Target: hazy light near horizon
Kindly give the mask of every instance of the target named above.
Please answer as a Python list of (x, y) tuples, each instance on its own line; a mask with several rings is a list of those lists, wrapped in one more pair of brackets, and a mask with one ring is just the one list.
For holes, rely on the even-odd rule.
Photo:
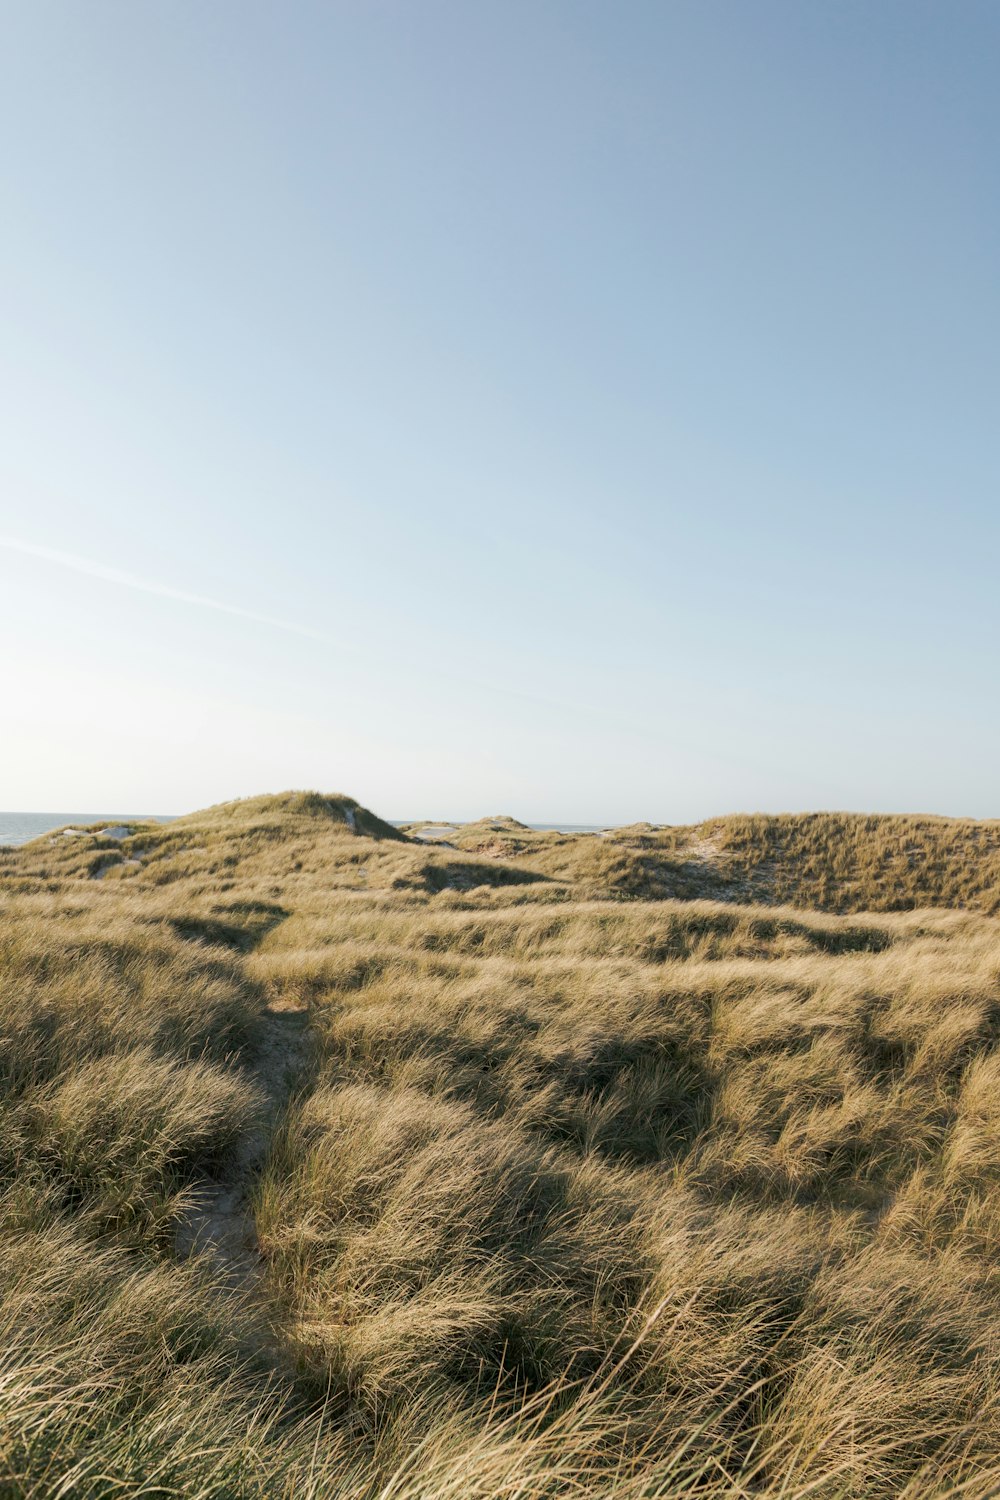
[(119, 7), (10, 7), (0, 115), (6, 227), (1, 246), (0, 626), (7, 651), (0, 704), (0, 806), (184, 810), (237, 795), (304, 785), (350, 793), (388, 817), (513, 813), (529, 822), (681, 821), (732, 809), (875, 808), (995, 815), (1000, 706), (991, 690), (998, 630), (1000, 311), (995, 272), (1000, 223), (992, 146), (999, 127), (1000, 12), (991, 4), (804, 7), (791, 0), (545, 5), (326, 6)]

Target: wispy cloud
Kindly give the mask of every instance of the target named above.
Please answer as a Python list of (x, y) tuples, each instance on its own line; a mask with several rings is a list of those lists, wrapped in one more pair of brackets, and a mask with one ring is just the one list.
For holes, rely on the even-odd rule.
[[(663, 726), (643, 720), (602, 700), (585, 702), (566, 702), (472, 674), (453, 671), (441, 663), (411, 660), (412, 673), (454, 695), (473, 686), (495, 698), (499, 697), (563, 713), (575, 719), (610, 725), (652, 744), (669, 743), (674, 750), (683, 748), (705, 760), (760, 769), (764, 767), (722, 745), (704, 743), (678, 731), (675, 725)], [(0, 548), (25, 555), (132, 590), (237, 617), (335, 647), (340, 654), (369, 660), (376, 669), (390, 665), (361, 644), (350, 644), (322, 630), (135, 575), (86, 557), (0, 534)], [(396, 669), (407, 663), (405, 652), (393, 653), (391, 665)]]
[(113, 584), (156, 596), (238, 617), (294, 634), (331, 644), (342, 645), (325, 632), (300, 623), (269, 615), (208, 596), (190, 592), (127, 572), (81, 556), (0, 534), (0, 548), (36, 558)]

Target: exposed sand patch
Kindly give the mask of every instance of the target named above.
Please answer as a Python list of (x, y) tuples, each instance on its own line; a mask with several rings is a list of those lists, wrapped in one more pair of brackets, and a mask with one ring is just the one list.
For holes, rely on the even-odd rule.
[(251, 1062), (250, 1075), (265, 1101), (260, 1127), (241, 1142), (227, 1171), (218, 1177), (206, 1178), (186, 1195), (175, 1232), (175, 1252), (183, 1259), (195, 1254), (209, 1255), (226, 1282), (237, 1289), (253, 1283), (261, 1275), (262, 1263), (252, 1205), (253, 1185), (265, 1161), (275, 1126), (308, 1056), (308, 1009), (278, 1001), (266, 1008), (261, 1044)]
[(52, 836), (48, 841), (53, 844), (58, 843), (59, 837), (88, 838), (109, 838), (115, 840), (120, 840), (130, 837), (134, 830), (130, 825), (115, 825), (107, 828), (78, 828), (74, 827), (61, 830), (61, 834)]
[(693, 839), (678, 851), (685, 860), (695, 862), (708, 862), (717, 859), (721, 852), (721, 833), (709, 836), (703, 836)]

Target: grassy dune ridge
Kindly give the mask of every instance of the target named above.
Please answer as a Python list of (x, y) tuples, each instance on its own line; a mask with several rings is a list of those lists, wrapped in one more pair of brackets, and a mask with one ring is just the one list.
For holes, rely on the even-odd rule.
[(1000, 1049), (997, 826), (912, 818), (724, 818), (690, 829), (625, 828), (605, 837), (537, 834), (503, 818), (465, 826), (440, 845), (412, 841), (347, 798), (300, 793), (228, 804), (167, 824), (43, 837), (0, 860), (0, 1494), (390, 1497), (989, 1494), (1000, 1481)]
[(536, 870), (603, 893), (651, 899), (707, 897), (719, 900), (792, 905), (835, 912), (909, 910), (929, 906), (968, 907), (994, 913), (1000, 908), (1000, 822), (923, 816), (816, 813), (797, 815), (739, 815), (711, 819), (695, 826), (661, 827), (644, 824), (608, 831), (601, 839), (534, 831), (510, 818), (486, 819), (460, 827), (450, 840), (463, 849), (521, 862)]

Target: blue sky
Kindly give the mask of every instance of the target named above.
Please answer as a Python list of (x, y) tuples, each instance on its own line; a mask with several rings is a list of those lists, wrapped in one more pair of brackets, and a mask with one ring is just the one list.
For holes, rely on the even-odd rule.
[(575, 0), (141, 3), (0, 0), (4, 39), (0, 68), (0, 619), (6, 658), (0, 702), (0, 806), (171, 811), (288, 785), (347, 791), (388, 817), (513, 813), (529, 821), (683, 821), (731, 809), (903, 809), (997, 816), (1000, 312), (999, 9), (992, 3)]

